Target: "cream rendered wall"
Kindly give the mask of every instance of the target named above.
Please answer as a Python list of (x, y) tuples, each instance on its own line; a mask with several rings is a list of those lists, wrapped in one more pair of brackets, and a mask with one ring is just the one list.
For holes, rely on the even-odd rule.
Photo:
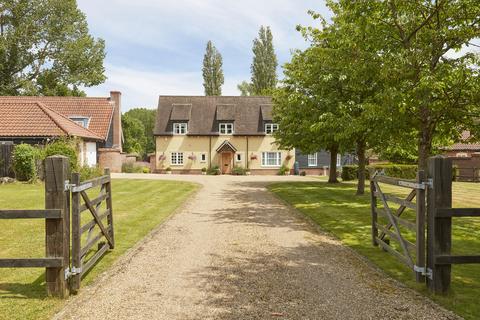
[[(261, 162), (262, 152), (275, 151), (280, 151), (282, 154), (282, 164), (292, 168), (295, 160), (295, 154), (294, 150), (289, 151), (285, 150), (279, 150), (274, 142), (276, 140), (271, 136), (236, 136), (226, 135), (207, 137), (209, 136), (180, 136), (156, 137), (156, 166), (157, 170), (163, 170), (170, 166), (174, 170), (199, 170), (205, 167), (209, 167), (210, 159), (212, 166), (220, 165), (221, 157), (216, 151), (221, 144), (226, 140), (230, 142), (237, 150), (237, 153), (241, 154), (242, 158), (242, 162), (237, 162), (235, 155), (234, 165), (243, 167), (247, 167), (247, 161), (249, 169), (274, 169), (277, 167), (262, 167)], [(171, 165), (171, 152), (184, 152), (184, 165)], [(206, 162), (201, 162), (201, 154), (206, 152), (207, 156)], [(194, 160), (187, 158), (194, 155)], [(258, 159), (250, 159), (254, 155)], [(247, 151), (247, 139), (248, 141), (248, 154)], [(162, 155), (166, 158), (162, 160)]]

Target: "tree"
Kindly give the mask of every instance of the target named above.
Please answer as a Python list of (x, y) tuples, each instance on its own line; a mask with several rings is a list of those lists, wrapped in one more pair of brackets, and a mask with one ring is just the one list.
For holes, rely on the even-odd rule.
[(143, 151), (143, 147), (146, 143), (146, 137), (144, 136), (145, 128), (141, 121), (135, 118), (125, 114), (122, 117), (122, 129), (124, 137), (124, 142), (123, 147), (126, 153), (136, 153), (141, 155)]
[(251, 83), (244, 81), (236, 87), (240, 90), (242, 96), (253, 95), (271, 95), (277, 84), (277, 76), (276, 71), (278, 64), (273, 44), (273, 38), (270, 27), (261, 26), (259, 32), (258, 38), (254, 39), (252, 51), (254, 55), (251, 67)]
[(105, 80), (103, 62), (105, 55), (105, 48), (104, 41), (100, 39), (94, 39), (88, 32), (88, 28), (85, 16), (78, 8), (75, 0), (5, 0), (0, 3), (0, 95), (79, 95), (83, 94), (78, 88), (82, 86), (92, 86), (100, 84)]
[(153, 135), (154, 125), (155, 127), (156, 109), (138, 108), (134, 108), (124, 113), (123, 117), (127, 116), (127, 117), (139, 120), (142, 124), (144, 128), (142, 135), (146, 140), (141, 140), (145, 142), (141, 146), (141, 150), (140, 154), (144, 157), (150, 153), (155, 152), (155, 140)]
[[(417, 147), (419, 169), (425, 169), (428, 157), (432, 154), (434, 145), (457, 139), (461, 130), (470, 130), (479, 134), (477, 119), (480, 114), (480, 81), (478, 63), (478, 56), (471, 53), (458, 51), (469, 45), (472, 40), (480, 36), (480, 2), (473, 0), (464, 0), (452, 1), (446, 0), (424, 1), (420, 0), (406, 1), (399, 0), (381, 1), (353, 1), (341, 0), (335, 6), (340, 9), (344, 18), (356, 23), (363, 21), (367, 34), (364, 40), (382, 61), (381, 73), (386, 88), (380, 93), (383, 104), (382, 112), (395, 121), (389, 121), (389, 130), (394, 134), (406, 129), (408, 141), (402, 143), (416, 143)], [(416, 141), (411, 141), (411, 132), (416, 137)], [(457, 50), (457, 54), (449, 54)]]
[(221, 87), (224, 83), (224, 77), (222, 67), (222, 57), (211, 41), (208, 41), (204, 57), (202, 70), (203, 74), (204, 83), (203, 84), (206, 96), (221, 96)]

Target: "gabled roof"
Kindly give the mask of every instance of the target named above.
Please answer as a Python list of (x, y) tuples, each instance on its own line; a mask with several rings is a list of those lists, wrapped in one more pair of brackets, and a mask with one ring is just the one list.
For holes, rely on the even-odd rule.
[(460, 136), (460, 140), (461, 142), (456, 143), (450, 146), (443, 148), (444, 150), (457, 151), (480, 151), (480, 143), (476, 142), (470, 143), (468, 142), (471, 141), (473, 137), (471, 135), (469, 131), (463, 131)]
[(238, 150), (227, 140), (226, 140), (215, 150), (218, 152), (235, 152)]
[(107, 140), (114, 109), (114, 103), (108, 98), (80, 97), (67, 97), (23, 96), (0, 96), (0, 103), (18, 104), (19, 105), (31, 103), (39, 103), (60, 114), (67, 118), (74, 117), (83, 117), (90, 118), (88, 129), (93, 132), (103, 140)]
[(0, 101), (0, 137), (58, 137), (63, 136), (78, 137), (95, 140), (102, 140), (102, 137), (91, 131), (77, 124), (59, 113), (40, 103), (36, 102), (4, 102)]
[(186, 105), (190, 106), (190, 113), (188, 121), (188, 135), (218, 135), (219, 123), (224, 122), (234, 122), (234, 135), (264, 135), (264, 121), (271, 121), (271, 107), (272, 103), (270, 97), (256, 96), (247, 97), (241, 96), (160, 96), (154, 133), (156, 135), (173, 135), (173, 121), (178, 120), (180, 112), (178, 109), (180, 105)]

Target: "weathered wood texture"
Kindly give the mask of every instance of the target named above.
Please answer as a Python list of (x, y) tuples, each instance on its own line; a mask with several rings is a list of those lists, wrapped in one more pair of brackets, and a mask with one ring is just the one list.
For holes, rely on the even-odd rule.
[[(426, 264), (426, 239), (425, 235), (426, 227), (426, 194), (425, 189), (417, 189), (416, 192), (416, 266), (423, 269), (425, 272)], [(426, 180), (426, 176), (424, 171), (420, 170), (417, 174), (417, 184), (423, 184)], [(416, 282), (425, 282), (425, 275), (420, 271), (416, 271)]]
[(65, 269), (69, 267), (70, 256), (69, 243), (69, 232), (70, 228), (69, 219), (69, 201), (70, 197), (69, 192), (65, 187), (66, 180), (69, 180), (69, 158), (62, 156), (46, 157), (45, 164), (45, 209), (58, 209), (62, 210), (62, 217), (59, 219), (46, 219), (45, 232), (46, 230), (46, 254), (47, 258), (62, 258), (63, 262), (61, 266), (57, 267), (46, 267), (46, 280), (47, 294), (52, 296), (65, 297), (68, 295), (68, 287), (65, 278)]
[(14, 145), (13, 143), (8, 143), (2, 142), (4, 143), (0, 143), (0, 177), (14, 177), (14, 173), (12, 169), (12, 156)]
[(62, 216), (62, 210), (56, 209), (45, 210), (39, 209), (41, 210), (0, 210), (0, 219), (60, 219)]

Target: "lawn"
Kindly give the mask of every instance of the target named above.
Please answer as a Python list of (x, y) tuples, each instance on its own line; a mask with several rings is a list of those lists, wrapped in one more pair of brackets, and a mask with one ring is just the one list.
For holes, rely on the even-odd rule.
[[(356, 185), (352, 182), (346, 182), (338, 184), (329, 184), (323, 181), (317, 182), (281, 183), (269, 185), (270, 190), (310, 218), (324, 230), (338, 238), (346, 245), (352, 248), (364, 256), (391, 276), (403, 282), (409, 286), (429, 296), (440, 304), (462, 316), (467, 319), (480, 319), (480, 306), (479, 302), (480, 288), (480, 265), (457, 265), (452, 267), (452, 292), (447, 296), (432, 296), (427, 291), (425, 285), (415, 283), (414, 273), (392, 256), (371, 244), (371, 230), (370, 195), (355, 196)], [(453, 218), (453, 238), (452, 253), (457, 254), (480, 254), (480, 220), (476, 218)], [(466, 183), (454, 183), (453, 190), (453, 202), (455, 207), (480, 207), (480, 184)], [(408, 189), (382, 185), (382, 191), (389, 193), (406, 195)], [(410, 216), (407, 211), (406, 217)]]
[[(195, 184), (178, 182), (147, 180), (113, 180), (112, 185), (115, 235), (116, 245), (115, 249), (107, 253), (85, 278), (82, 282), (82, 286), (92, 282), (98, 274), (108, 269), (114, 261), (168, 217), (189, 196), (198, 188)], [(46, 297), (44, 269), (0, 269), (0, 319), (48, 319), (63, 306), (63, 300)], [(0, 220), (0, 257), (18, 258), (37, 257), (44, 257), (45, 245), (44, 220)], [(0, 186), (0, 209), (25, 209), (44, 208), (44, 188), (42, 184), (15, 184)]]

